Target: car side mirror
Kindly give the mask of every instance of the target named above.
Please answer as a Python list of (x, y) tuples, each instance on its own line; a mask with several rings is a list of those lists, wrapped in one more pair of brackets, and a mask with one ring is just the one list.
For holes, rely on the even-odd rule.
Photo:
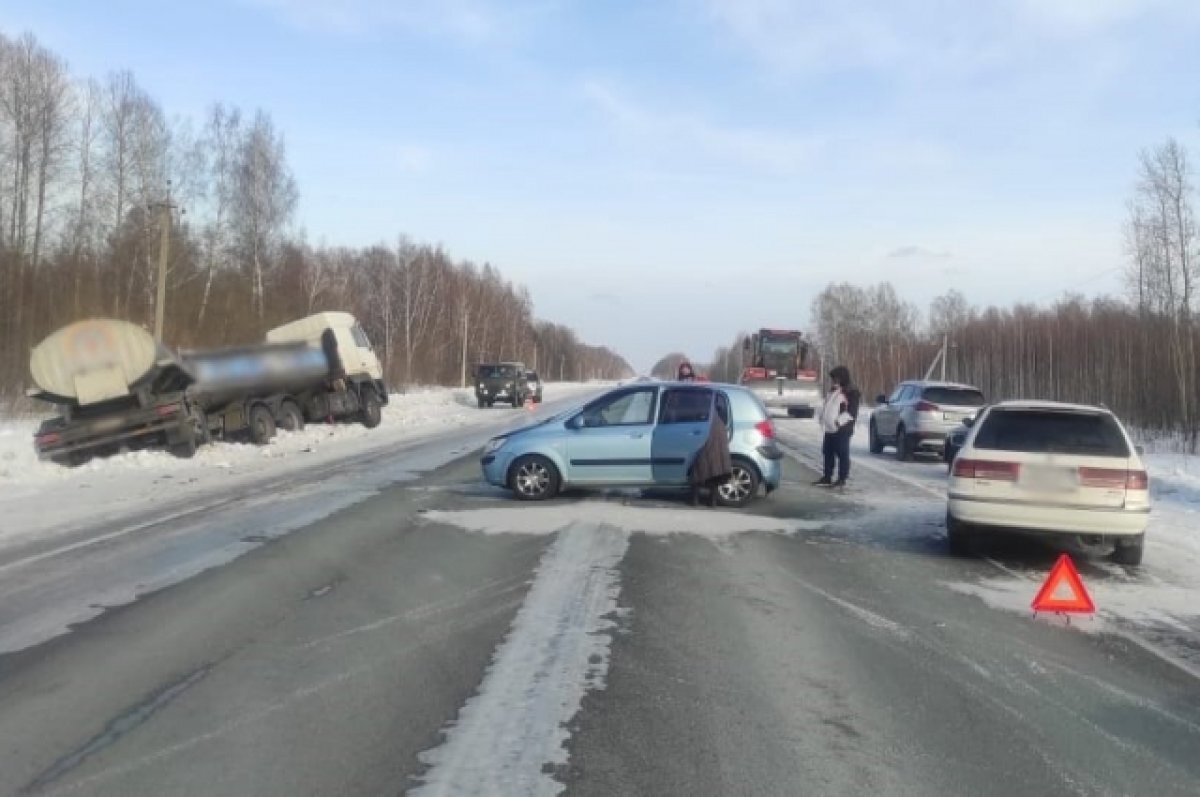
[(568, 429), (575, 430), (582, 428), (583, 424), (583, 415), (576, 415), (569, 419), (565, 424)]
[(970, 429), (975, 425), (976, 419), (973, 417), (968, 416), (963, 419), (962, 423), (966, 428)]
[(886, 404), (888, 403), (886, 395), (879, 394), (876, 398), (876, 404)]
[(1145, 450), (1144, 446), (1140, 445), (1135, 445), (1135, 452), (1138, 457), (1141, 457), (1145, 455)]

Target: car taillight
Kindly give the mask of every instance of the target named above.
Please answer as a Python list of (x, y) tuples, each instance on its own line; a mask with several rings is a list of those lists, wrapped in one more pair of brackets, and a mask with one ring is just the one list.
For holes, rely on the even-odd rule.
[(953, 473), (955, 477), (962, 478), (998, 481), (1016, 481), (1019, 474), (1019, 463), (958, 458), (955, 460)]
[(915, 410), (918, 412), (935, 412), (939, 410), (938, 405), (932, 403), (921, 399), (915, 406)]
[(1078, 472), (1081, 486), (1086, 487), (1110, 489), (1148, 490), (1148, 476), (1145, 470), (1133, 470), (1085, 467), (1081, 467)]
[(61, 438), (58, 433), (51, 432), (38, 435), (35, 436), (35, 440), (38, 445), (51, 445), (59, 442)]
[(174, 414), (181, 409), (181, 404), (168, 404), (166, 405), (160, 405), (155, 408), (156, 413), (161, 416), (166, 416)]
[(765, 419), (755, 423), (755, 429), (766, 438), (770, 439), (774, 439), (776, 435), (776, 431), (774, 425), (770, 419)]

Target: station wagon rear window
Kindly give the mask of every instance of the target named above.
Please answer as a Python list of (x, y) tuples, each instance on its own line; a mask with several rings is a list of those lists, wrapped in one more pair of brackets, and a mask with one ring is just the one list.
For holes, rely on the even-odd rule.
[(1105, 456), (1127, 458), (1130, 454), (1128, 444), (1115, 418), (1108, 414), (1070, 412), (1046, 410), (998, 410), (988, 414), (974, 441), (974, 446), (978, 449), (1038, 453), (1056, 453), (1086, 456)]
[(940, 405), (974, 407), (981, 407), (986, 403), (982, 392), (972, 389), (945, 387), (928, 387), (923, 392), (922, 396), (924, 400)]

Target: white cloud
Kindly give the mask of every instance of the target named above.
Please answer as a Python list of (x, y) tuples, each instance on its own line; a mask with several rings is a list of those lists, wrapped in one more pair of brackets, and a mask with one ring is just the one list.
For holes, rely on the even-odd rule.
[(770, 129), (716, 123), (695, 113), (656, 109), (632, 101), (609, 84), (594, 80), (584, 83), (583, 94), (602, 112), (621, 135), (653, 151), (691, 159), (702, 164), (716, 162), (751, 168), (774, 174), (785, 174), (798, 171), (810, 163), (823, 145), (823, 138)]
[(773, 68), (792, 74), (820, 74), (846, 69), (866, 68), (900, 76), (963, 78), (1000, 67), (1019, 66), (1046, 45), (1068, 39), (1093, 39), (1121, 35), (1132, 21), (1149, 16), (1184, 19), (1194, 24), (1200, 17), (1195, 0), (982, 0), (949, 6), (936, 0), (813, 0), (799, 4), (790, 0), (701, 0), (710, 20), (734, 42)]

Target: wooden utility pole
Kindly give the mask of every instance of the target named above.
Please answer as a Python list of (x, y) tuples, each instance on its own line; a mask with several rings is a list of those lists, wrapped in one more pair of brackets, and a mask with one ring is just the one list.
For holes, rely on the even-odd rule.
[(160, 244), (155, 311), (154, 333), (155, 339), (161, 343), (163, 338), (165, 315), (166, 285), (170, 243), (170, 230), (172, 219), (171, 213), (175, 207), (170, 200), (170, 182), (168, 181), (167, 201), (152, 204), (150, 208), (161, 211), (160, 228)]
[(460, 387), (466, 388), (468, 336), (469, 314), (464, 311), (463, 316), (461, 363), (461, 382)]

